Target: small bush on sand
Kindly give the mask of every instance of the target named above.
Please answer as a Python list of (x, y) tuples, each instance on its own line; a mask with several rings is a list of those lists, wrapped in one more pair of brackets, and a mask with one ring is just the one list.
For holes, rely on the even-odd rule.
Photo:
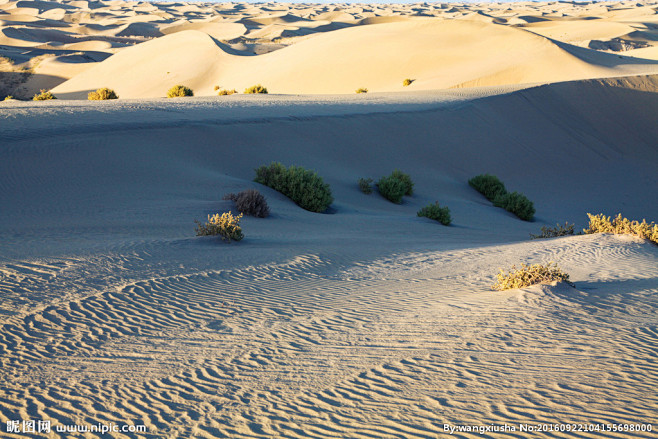
[(541, 228), (541, 233), (537, 235), (533, 234), (530, 234), (531, 239), (538, 239), (551, 238), (565, 236), (570, 235), (574, 235), (574, 224), (569, 224), (567, 221), (564, 226), (563, 226), (558, 223), (555, 228), (543, 226)]
[(414, 184), (409, 175), (402, 172), (396, 169), (392, 173), (390, 177), (397, 179), (402, 182), (405, 188), (405, 195), (409, 196), (413, 194), (413, 190)]
[(269, 207), (265, 198), (260, 192), (254, 189), (248, 189), (248, 190), (240, 192), (236, 194), (231, 193), (227, 194), (222, 198), (225, 200), (230, 200), (234, 201), (238, 210), (239, 211), (244, 214), (257, 217), (264, 218), (270, 214)]
[(406, 78), (408, 79), (404, 79), (403, 83), (403, 87), (404, 85), (405, 87), (411, 85), (413, 81), (412, 79)]
[(569, 279), (569, 275), (564, 273), (553, 262), (546, 265), (538, 264), (531, 265), (521, 264), (521, 267), (517, 269), (515, 265), (507, 274), (500, 268), (500, 272), (497, 276), (496, 282), (491, 289), (500, 291), (510, 289), (522, 288), (537, 284), (556, 282), (565, 282), (573, 286)]
[(359, 188), (362, 192), (366, 194), (370, 194), (373, 192), (372, 185), (373, 179), (371, 178), (360, 178), (358, 182)]
[(438, 201), (433, 204), (429, 204), (417, 212), (418, 217), (426, 217), (437, 221), (446, 226), (451, 223), (451, 218), (450, 211), (448, 207), (440, 207)]
[(377, 183), (378, 191), (388, 200), (398, 204), (401, 203), (402, 197), (405, 195), (412, 195), (414, 183), (412, 181), (409, 175), (395, 169), (390, 176), (382, 177)]
[(35, 94), (33, 98), (34, 101), (49, 100), (57, 99), (51, 92), (44, 89), (40, 90), (40, 93)]
[(194, 96), (193, 91), (189, 88), (185, 86), (181, 85), (176, 85), (168, 90), (167, 95), (168, 98), (185, 97), (190, 96)]
[(524, 221), (531, 221), (535, 212), (534, 204), (525, 196), (517, 192), (513, 192), (499, 195), (493, 201), (494, 206), (502, 208), (512, 213)]
[(498, 196), (507, 193), (507, 191), (503, 183), (495, 176), (487, 174), (481, 174), (469, 180), (468, 184), (486, 197), (489, 201), (493, 201)]
[(214, 87), (214, 91), (218, 91), (220, 88), (220, 86), (219, 85), (215, 85)]
[(231, 212), (221, 214), (221, 217), (218, 213), (212, 216), (208, 215), (208, 220), (205, 225), (196, 220), (196, 236), (220, 235), (223, 240), (230, 242), (231, 240), (240, 241), (244, 236), (241, 228), (239, 224), (240, 220), (243, 216), (243, 213), (234, 218)]
[(658, 225), (653, 222), (647, 223), (645, 219), (641, 222), (624, 218), (619, 214), (613, 219), (602, 214), (594, 215), (588, 213), (589, 221), (589, 228), (582, 230), (586, 234), (602, 233), (625, 234), (631, 234), (658, 244)]
[(268, 94), (268, 89), (260, 84), (256, 85), (252, 86), (245, 89), (244, 93), (247, 94)]
[(396, 204), (400, 204), (405, 193), (407, 188), (403, 182), (391, 176), (382, 177), (377, 183), (378, 190), (383, 197)]
[(368, 89), (366, 88), (358, 88), (356, 91), (357, 94), (366, 93), (368, 93)]
[(8, 101), (15, 100), (13, 96), (9, 95), (5, 97), (4, 100), (4, 101)]
[(107, 88), (100, 88), (95, 91), (89, 92), (88, 95), (88, 100), (106, 100), (119, 99), (114, 90)]
[(333, 201), (333, 197), (329, 185), (325, 183), (321, 177), (316, 173), (297, 166), (291, 166), (287, 168), (279, 162), (273, 162), (269, 165), (260, 167), (256, 169), (256, 176), (255, 181), (270, 187), (280, 192), (304, 209), (314, 212), (320, 213), (326, 211)]
[(237, 92), (238, 91), (234, 89), (230, 90), (225, 89), (221, 89), (220, 91), (219, 89), (218, 95), (221, 96), (236, 94)]

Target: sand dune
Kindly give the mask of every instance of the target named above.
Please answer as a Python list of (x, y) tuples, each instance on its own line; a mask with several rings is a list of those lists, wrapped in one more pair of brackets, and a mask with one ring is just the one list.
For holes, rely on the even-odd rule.
[[(470, 86), (492, 86), (569, 80), (658, 71), (658, 64), (620, 59), (616, 56), (600, 52), (571, 50), (566, 46), (561, 47), (544, 38), (522, 30), (471, 21), (438, 21), (434, 19), (418, 19), (408, 22), (397, 22), (355, 27), (326, 33), (274, 52), (256, 57), (243, 57), (227, 54), (200, 33), (182, 32), (125, 50), (83, 74), (57, 87), (54, 92), (68, 99), (84, 97), (87, 91), (104, 85), (116, 89), (120, 95), (132, 98), (163, 96), (167, 90), (181, 80), (201, 95), (212, 95), (214, 84), (241, 90), (257, 83), (265, 84), (272, 93), (353, 93), (358, 87), (366, 87), (371, 91), (401, 91), (403, 78), (414, 79), (413, 90), (423, 90)], [(193, 54), (188, 50), (193, 39), (198, 42)]]
[[(266, 81), (272, 93), (352, 93), (356, 88), (365, 87), (372, 91), (399, 91), (402, 79), (414, 75), (413, 90), (424, 90), (436, 88), (560, 81), (626, 74), (645, 74), (654, 72), (652, 49), (657, 44), (652, 23), (658, 21), (655, 2), (602, 2), (594, 4), (558, 3), (370, 5), (243, 4), (134, 3), (117, 1), (80, 2), (63, 0), (59, 2), (31, 1), (6, 2), (1, 5), (0, 56), (11, 56), (13, 49), (36, 47), (45, 49), (85, 41), (86, 36), (95, 35), (107, 38), (117, 50), (167, 35), (192, 30), (205, 33), (217, 41), (219, 65), (213, 69), (214, 77), (198, 78), (193, 65), (184, 76), (199, 86), (198, 95), (212, 95), (217, 82), (239, 89)], [(587, 56), (588, 67), (565, 53), (561, 42), (603, 52), (628, 52), (638, 66), (630, 67), (627, 60), (613, 66), (612, 57), (602, 62), (612, 69), (601, 69), (594, 55)], [(139, 82), (159, 83), (165, 73), (146, 59), (144, 65), (137, 65), (138, 72), (153, 73), (147, 78), (135, 77), (136, 84), (124, 83), (131, 78), (114, 78), (115, 87), (126, 89), (122, 97), (152, 97), (164, 94), (133, 94), (130, 90), (141, 88)], [(67, 97), (85, 97), (83, 90), (75, 88), (75, 82), (64, 87)], [(543, 43), (520, 32), (516, 27), (550, 39)], [(103, 68), (115, 72), (119, 61), (112, 61)], [(419, 25), (419, 19), (437, 22), (435, 27)], [(489, 48), (482, 42), (491, 37), (497, 40)], [(501, 59), (500, 66), (492, 66), (496, 52)], [(36, 64), (20, 61), (17, 70)], [(84, 52), (96, 50), (82, 45), (76, 49)], [(476, 28), (471, 22), (490, 25)], [(390, 45), (392, 50), (373, 50), (379, 48)], [(87, 86), (84, 78), (74, 80)], [(478, 38), (468, 32), (481, 33)]]
[[(559, 423), (648, 424), (654, 422), (658, 370), (655, 366), (658, 246), (628, 236), (590, 235), (528, 241), (540, 226), (569, 220), (584, 228), (586, 211), (623, 212), (630, 217), (658, 219), (655, 195), (658, 161), (658, 78), (653, 76), (592, 80), (546, 85), (483, 98), (476, 90), (338, 97), (235, 96), (233, 101), (207, 98), (98, 102), (1, 103), (0, 120), (3, 142), (0, 152), (0, 342), (0, 419), (46, 419), (57, 425), (110, 423), (146, 425), (154, 437), (443, 437), (443, 424), (470, 425)], [(233, 207), (221, 195), (254, 186), (253, 168), (272, 159), (316, 169), (334, 191), (333, 214), (307, 213), (275, 191), (258, 185), (273, 210), (270, 219), (243, 219), (246, 240), (231, 245), (192, 236), (192, 219)], [(577, 285), (546, 285), (495, 293), (489, 290), (497, 269), (522, 262), (557, 261)], [(536, 220), (528, 224), (493, 206), (466, 184), (469, 176), (491, 171), (536, 202)], [(358, 190), (358, 177), (377, 177), (396, 168), (409, 172), (417, 185), (400, 206)], [(454, 225), (445, 228), (415, 214), (419, 207), (436, 200), (451, 208)], [(188, 31), (178, 35), (215, 50), (198, 32)], [(620, 437), (617, 433), (581, 432), (579, 437)], [(636, 432), (633, 437), (652, 438), (655, 432)]]

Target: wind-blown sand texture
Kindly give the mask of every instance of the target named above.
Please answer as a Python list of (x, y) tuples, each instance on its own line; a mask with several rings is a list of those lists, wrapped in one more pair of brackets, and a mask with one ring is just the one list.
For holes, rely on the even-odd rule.
[[(569, 3), (354, 5), (219, 4), (21, 1), (0, 3), (1, 51), (15, 61), (3, 64), (16, 96), (30, 96), (35, 84), (59, 84), (53, 91), (60, 98), (85, 99), (88, 89), (113, 86), (122, 99), (105, 102), (74, 100), (0, 103), (0, 437), (27, 437), (6, 432), (8, 420), (50, 420), (54, 433), (33, 437), (258, 438), (448, 438), (444, 425), (485, 427), (511, 425), (516, 433), (464, 432), (452, 437), (656, 438), (658, 397), (658, 245), (625, 235), (586, 235), (529, 241), (529, 234), (565, 221), (586, 227), (586, 212), (658, 220), (658, 88), (655, 3)], [(331, 186), (335, 200), (326, 214), (307, 213), (279, 193), (253, 182), (254, 168), (275, 161), (316, 170)], [(267, 219), (244, 217), (242, 242), (226, 244), (213, 237), (194, 237), (194, 220), (234, 208), (222, 195), (255, 187), (266, 197), (272, 213)], [(575, 287), (557, 283), (501, 292), (489, 290), (500, 267), (554, 261), (570, 275)], [(467, 185), (469, 177), (490, 172), (535, 202), (535, 220), (527, 223), (496, 207)], [(415, 192), (398, 205), (359, 191), (358, 178), (387, 176), (395, 167), (411, 175)], [(519, 424), (651, 424), (652, 432), (606, 431), (519, 433)], [(147, 433), (75, 436), (54, 431), (55, 426), (100, 424), (146, 425)], [(419, 209), (437, 200), (451, 209), (451, 227), (415, 215)], [(260, 81), (274, 94), (214, 96), (213, 85), (239, 89)], [(163, 99), (170, 82), (183, 82), (195, 90), (196, 98)], [(355, 95), (356, 87), (369, 87), (369, 94)]]

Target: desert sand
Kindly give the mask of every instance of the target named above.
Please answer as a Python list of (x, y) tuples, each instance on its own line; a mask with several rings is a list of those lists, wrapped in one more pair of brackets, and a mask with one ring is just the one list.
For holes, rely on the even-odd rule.
[[(658, 246), (633, 236), (600, 234), (531, 240), (541, 227), (570, 222), (582, 231), (591, 212), (658, 221), (658, 4), (651, 2), (464, 4), (440, 3), (395, 4), (155, 3), (112, 1), (20, 1), (0, 3), (0, 46), (3, 94), (26, 99), (41, 88), (52, 89), (57, 101), (0, 101), (0, 437), (234, 438), (657, 437)], [(331, 187), (335, 202), (324, 214), (306, 212), (280, 193), (254, 182), (254, 168), (273, 161), (313, 168)], [(194, 220), (236, 208), (223, 194), (256, 187), (268, 200), (271, 217), (242, 219), (244, 240), (231, 243), (194, 234)], [(491, 172), (535, 202), (535, 220), (524, 222), (492, 204), (468, 185), (469, 177)], [(575, 286), (555, 283), (499, 292), (490, 291), (498, 271), (518, 264), (553, 262), (568, 273)], [(411, 175), (415, 192), (398, 205), (359, 190), (357, 179), (387, 175), (396, 167)], [(56, 431), (57, 426), (91, 427), (99, 425), (144, 426), (147, 431), (76, 434)], [(448, 228), (415, 213), (434, 200), (450, 208), (453, 222)], [(266, 85), (271, 94), (218, 96), (214, 86), (240, 90), (255, 83)], [(27, 421), (50, 421), (51, 433), (11, 433), (9, 427)], [(100, 87), (115, 88), (120, 100), (87, 102), (87, 92)], [(518, 431), (522, 427), (586, 425), (599, 431)], [(179, 82), (194, 89), (196, 97), (165, 99), (166, 90)], [(446, 425), (474, 430), (451, 434)], [(640, 425), (653, 431), (622, 431)]]

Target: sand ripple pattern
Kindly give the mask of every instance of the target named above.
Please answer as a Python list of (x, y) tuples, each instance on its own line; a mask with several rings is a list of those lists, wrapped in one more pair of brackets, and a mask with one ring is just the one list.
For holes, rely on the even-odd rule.
[[(494, 247), (402, 254), (375, 261), (355, 261), (343, 270), (329, 258), (315, 254), (301, 255), (284, 263), (150, 278), (105, 289), (87, 297), (51, 304), (37, 311), (5, 320), (0, 330), (0, 419), (48, 419), (61, 424), (131, 423), (148, 425), (149, 433), (139, 437), (308, 437), (327, 438), (442, 437), (444, 423), (485, 425), (553, 423), (650, 423), (658, 405), (658, 322), (658, 249), (648, 243), (608, 236), (583, 236)], [(516, 261), (521, 253), (527, 262), (562, 260), (578, 286), (541, 286), (501, 293), (487, 291), (497, 267)], [(4, 294), (28, 289), (64, 270), (84, 270), (79, 263), (5, 265), (0, 285)], [(624, 437), (614, 433), (583, 433), (578, 437)], [(562, 437), (548, 432), (543, 437)], [(462, 437), (483, 437), (475, 433)]]

